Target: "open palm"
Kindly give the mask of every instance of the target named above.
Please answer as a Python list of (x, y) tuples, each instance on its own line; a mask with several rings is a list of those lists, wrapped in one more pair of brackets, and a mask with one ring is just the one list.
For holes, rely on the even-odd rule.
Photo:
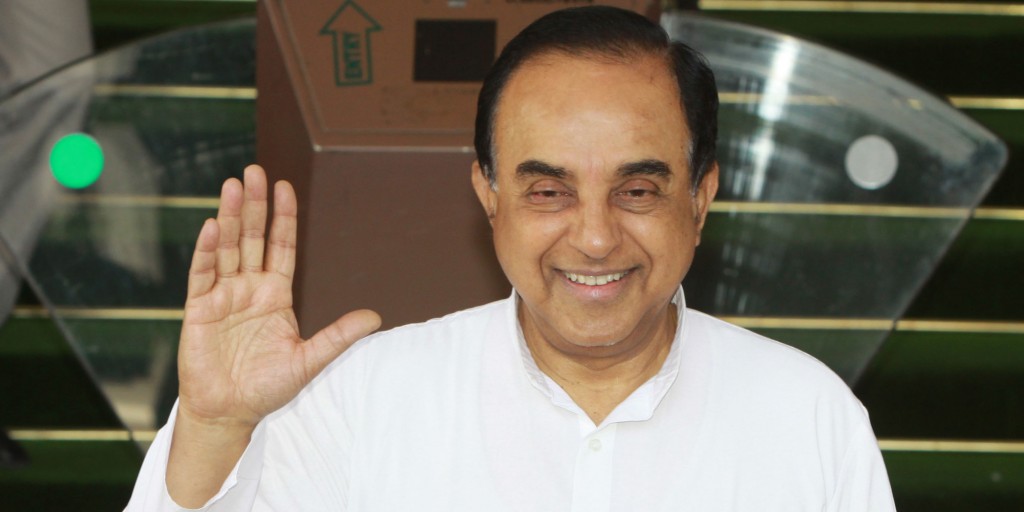
[(231, 422), (254, 425), (265, 416), (286, 404), (328, 364), (354, 342), (378, 327), (381, 321), (374, 312), (363, 310), (349, 313), (307, 340), (301, 338), (292, 305), (292, 287), (295, 262), (297, 205), (294, 190), (287, 182), (278, 182), (274, 189), (274, 210), (269, 236), (265, 236), (267, 212), (267, 181), (263, 168), (251, 166), (245, 170), (244, 185), (236, 179), (228, 180), (223, 186), (217, 220), (207, 220), (199, 235), (189, 277), (188, 294), (178, 356), (180, 388), (179, 413), (202, 422)]

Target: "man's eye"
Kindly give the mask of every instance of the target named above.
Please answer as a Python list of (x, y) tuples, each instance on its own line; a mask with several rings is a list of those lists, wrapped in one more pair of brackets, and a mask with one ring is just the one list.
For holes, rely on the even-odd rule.
[(530, 200), (539, 201), (546, 201), (555, 200), (569, 196), (569, 191), (564, 187), (557, 184), (536, 184), (527, 190), (527, 196)]
[(615, 195), (617, 203), (624, 209), (640, 211), (655, 207), (659, 202), (661, 195), (660, 191), (657, 187), (645, 182), (638, 183), (629, 183), (619, 189)]
[(567, 198), (568, 194), (560, 190), (545, 189), (543, 190), (537, 190), (529, 192), (527, 196), (529, 201), (535, 204), (551, 204), (564, 202)]
[(561, 209), (568, 205), (572, 199), (571, 191), (563, 187), (553, 186), (542, 186), (529, 189), (524, 197), (528, 203), (541, 208), (554, 208)]
[(620, 195), (625, 197), (625, 199), (632, 200), (643, 200), (652, 199), (657, 196), (657, 191), (647, 188), (632, 188), (621, 191)]

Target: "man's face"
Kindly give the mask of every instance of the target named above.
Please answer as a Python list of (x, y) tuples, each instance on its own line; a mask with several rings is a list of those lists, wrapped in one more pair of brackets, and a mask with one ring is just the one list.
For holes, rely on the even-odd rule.
[(664, 62), (655, 58), (638, 58), (627, 64), (602, 59), (550, 54), (526, 62), (511, 76), (498, 105), (493, 134), (498, 190), (493, 190), (474, 164), (473, 184), (491, 220), (497, 256), (505, 273), (522, 298), (519, 314), (526, 335), (538, 334), (562, 352), (593, 356), (620, 354), (665, 329), (670, 300), (690, 266), (707, 210), (717, 188), (717, 168), (707, 175), (698, 190), (691, 190), (688, 160), (688, 132), (675, 81)]

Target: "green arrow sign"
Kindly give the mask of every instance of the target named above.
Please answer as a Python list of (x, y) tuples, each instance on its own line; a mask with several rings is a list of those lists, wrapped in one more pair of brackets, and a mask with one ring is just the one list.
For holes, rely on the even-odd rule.
[(347, 0), (333, 14), (320, 31), (320, 35), (332, 37), (333, 43), (334, 69), (335, 82), (337, 86), (365, 85), (373, 82), (372, 57), (370, 39), (371, 33), (381, 30), (381, 26), (361, 7), (351, 0)]

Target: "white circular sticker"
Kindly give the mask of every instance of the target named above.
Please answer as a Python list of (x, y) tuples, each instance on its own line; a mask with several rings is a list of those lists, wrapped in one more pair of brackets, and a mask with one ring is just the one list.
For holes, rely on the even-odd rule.
[(868, 135), (859, 138), (850, 145), (845, 157), (845, 168), (850, 179), (861, 188), (872, 190), (878, 189), (886, 185), (894, 178), (898, 165), (898, 155), (892, 144), (886, 139), (876, 135)]

